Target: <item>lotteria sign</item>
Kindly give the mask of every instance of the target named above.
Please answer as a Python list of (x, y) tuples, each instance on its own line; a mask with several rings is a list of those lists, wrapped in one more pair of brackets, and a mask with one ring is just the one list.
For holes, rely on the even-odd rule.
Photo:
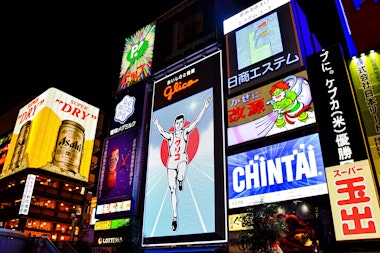
[(236, 154), (228, 157), (229, 204), (229, 208), (237, 208), (257, 204), (263, 202), (269, 203), (320, 195), (328, 193), (324, 167), (318, 133), (306, 136), (249, 151)]

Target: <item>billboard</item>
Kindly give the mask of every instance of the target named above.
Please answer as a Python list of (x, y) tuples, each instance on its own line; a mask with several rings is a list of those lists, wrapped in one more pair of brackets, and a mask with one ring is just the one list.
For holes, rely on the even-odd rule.
[(147, 89), (149, 89), (146, 83), (140, 83), (142, 84), (131, 86), (126, 89), (122, 90), (113, 96), (112, 101), (112, 105), (110, 111), (110, 115), (108, 127), (108, 136), (112, 136), (131, 129), (135, 128), (139, 128), (143, 123), (148, 106), (145, 104), (149, 102), (149, 99), (146, 97), (149, 95)]
[(378, 102), (380, 99), (380, 52), (378, 51), (373, 51), (367, 55), (363, 55), (359, 58), (354, 58), (350, 61), (349, 66), (350, 73), (352, 78), (352, 82), (360, 112), (361, 117), (365, 130), (366, 137), (368, 141), (371, 155), (377, 177), (378, 182), (380, 182), (380, 114)]
[(151, 75), (151, 70), (153, 58), (155, 35), (156, 24), (153, 22), (139, 29), (136, 33), (129, 37), (125, 39), (125, 41), (120, 70), (118, 91), (126, 88), (142, 80)]
[(100, 214), (109, 214), (121, 212), (133, 212), (134, 208), (133, 194), (136, 155), (138, 136), (138, 129), (137, 128), (106, 138), (104, 142), (103, 149), (100, 172), (99, 171), (98, 191), (97, 195), (98, 197), (96, 218), (98, 218)]
[(363, 160), (352, 163), (339, 165), (326, 168), (326, 174), (329, 191), (336, 241), (347, 241), (369, 239), (379, 239), (380, 235), (379, 231), (380, 225), (380, 212), (378, 196), (371, 168), (368, 160)]
[(228, 166), (228, 189), (229, 209), (248, 206), (258, 204), (264, 202), (269, 203), (327, 194), (327, 188), (321, 149), (318, 134), (312, 134), (291, 140), (240, 153), (228, 156), (227, 160)]
[(302, 71), (294, 75), (290, 75), (286, 77), (259, 88), (247, 91), (231, 98), (227, 100), (228, 120), (227, 136), (228, 138), (228, 146), (234, 145), (276, 134), (315, 123), (315, 117), (311, 93), (306, 71)]
[(19, 111), (7, 156), (0, 178), (4, 177), (26, 168), (38, 168), (50, 171), (65, 176), (83, 181), (88, 182), (89, 172), (91, 164), (95, 134), (98, 121), (99, 109), (89, 104), (55, 88), (50, 88), (19, 110)]
[(344, 58), (341, 49), (338, 44), (306, 58), (308, 67), (309, 82), (311, 86), (315, 108), (317, 124), (321, 141), (324, 162), (326, 167), (367, 159), (367, 148), (364, 141), (363, 130), (360, 125), (358, 111), (353, 94)]
[(297, 34), (293, 20), (294, 19), (290, 1), (261, 1), (233, 16), (225, 20), (223, 24), (226, 41), (227, 73), (227, 83), (228, 93), (232, 94), (281, 75), (299, 69), (303, 66), (303, 62), (299, 44)]
[(226, 242), (226, 235), (227, 231), (225, 198), (224, 131), (223, 112), (221, 52), (217, 51), (159, 80), (154, 83), (152, 111), (147, 163), (142, 245), (147, 247), (157, 245), (188, 244), (202, 244), (216, 242)]

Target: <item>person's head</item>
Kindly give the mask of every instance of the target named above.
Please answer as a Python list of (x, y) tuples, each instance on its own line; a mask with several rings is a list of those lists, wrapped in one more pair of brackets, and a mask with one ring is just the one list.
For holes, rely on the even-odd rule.
[(179, 130), (183, 128), (184, 124), (184, 116), (185, 115), (181, 114), (177, 116), (174, 121), (174, 126), (176, 130)]

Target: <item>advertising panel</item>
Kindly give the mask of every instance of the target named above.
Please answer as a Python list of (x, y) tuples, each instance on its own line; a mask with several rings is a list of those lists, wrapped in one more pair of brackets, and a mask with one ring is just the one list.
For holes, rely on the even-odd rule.
[(155, 35), (156, 23), (151, 23), (140, 29), (133, 35), (125, 39), (125, 43), (123, 52), (121, 65), (119, 77), (119, 85), (117, 90), (119, 91), (128, 87), (142, 80), (151, 75), (151, 70), (153, 58)]
[(302, 71), (294, 75), (290, 75), (282, 79), (256, 89), (245, 92), (237, 96), (231, 98), (227, 100), (228, 120), (227, 136), (228, 138), (228, 146), (234, 145), (294, 129), (315, 123), (315, 117), (311, 93), (306, 71)]
[[(98, 187), (98, 199), (97, 214), (108, 214), (118, 212), (133, 211), (133, 192), (136, 154), (138, 134), (137, 127), (128, 131), (106, 138), (104, 142)], [(108, 205), (100, 205), (104, 203)]]
[(89, 172), (91, 164), (95, 134), (98, 121), (99, 109), (89, 104), (55, 88), (50, 88), (39, 96), (20, 109), (15, 126), (7, 157), (0, 178), (4, 177), (26, 168), (38, 168), (83, 181), (88, 182)]
[(357, 101), (360, 111), (361, 118), (364, 125), (366, 135), (369, 145), (372, 158), (378, 181), (380, 184), (380, 113), (378, 103), (380, 100), (380, 51), (374, 51), (367, 55), (363, 55), (359, 58), (353, 58), (349, 64), (349, 68)]
[(340, 46), (336, 45), (315, 54), (307, 57), (308, 72), (310, 85), (312, 90), (318, 128), (320, 136), (324, 162), (325, 166), (328, 167), (350, 162), (368, 159), (362, 130), (359, 121), (358, 110), (356, 106), (347, 69)]
[(159, 80), (154, 83), (154, 90), (147, 166), (142, 246), (180, 244), (201, 244), (213, 242), (225, 242), (227, 230), (226, 215), (225, 176), (223, 120), (222, 77), (221, 52), (217, 51), (190, 65)]
[(146, 83), (140, 83), (142, 84), (131, 86), (126, 89), (122, 90), (112, 97), (112, 104), (110, 112), (110, 118), (108, 126), (109, 130), (108, 132), (108, 136), (116, 135), (117, 134), (131, 129), (141, 127), (144, 118), (147, 106), (144, 104), (148, 102), (147, 96), (148, 92), (145, 90), (149, 89)]
[(326, 168), (326, 175), (328, 183), (329, 193), (334, 224), (335, 236), (337, 241), (343, 241), (369, 239), (379, 239), (380, 235), (379, 231), (380, 225), (380, 209), (373, 176), (368, 160), (363, 160), (352, 163), (339, 165)]
[(327, 194), (327, 188), (324, 167), (318, 134), (312, 134), (306, 136), (256, 149), (228, 156), (228, 190), (229, 208), (233, 208), (244, 207), (265, 202), (269, 203)]
[(229, 95), (276, 77), (298, 69), (303, 66), (303, 62), (297, 35), (293, 20), (293, 15), (290, 1), (279, 1), (271, 0), (269, 1), (261, 1), (233, 16), (225, 20), (223, 24), (226, 38), (227, 76), (227, 86)]

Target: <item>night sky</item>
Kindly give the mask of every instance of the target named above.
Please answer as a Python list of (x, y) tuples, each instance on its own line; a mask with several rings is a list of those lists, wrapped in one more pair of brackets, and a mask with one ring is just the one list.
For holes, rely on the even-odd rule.
[[(40, 3), (30, 2), (23, 4), (19, 2), (11, 2), (2, 8), (3, 14), (1, 18), (1, 51), (0, 58), (1, 68), (0, 115), (16, 105), (27, 96), (34, 98), (50, 87), (55, 87), (88, 103), (104, 109), (109, 106), (113, 92), (117, 87), (122, 54), (125, 38), (134, 34), (137, 30), (153, 21), (158, 17), (183, 1), (177, 0), (149, 1), (134, 4), (128, 1), (113, 3), (88, 1), (87, 4), (69, 1)], [(139, 9), (135, 5), (142, 4)], [(154, 3), (154, 7), (148, 5)]]
[[(142, 27), (152, 22), (172, 8), (184, 1), (178, 0), (171, 0), (157, 1), (149, 0), (138, 3), (142, 7), (137, 7), (131, 2), (125, 1), (117, 4), (109, 2), (96, 2), (80, 3), (72, 1), (50, 2), (43, 4), (32, 2), (23, 3), (15, 2), (10, 2), (2, 8), (3, 14), (1, 18), (0, 63), (1, 88), (0, 95), (0, 115), (12, 108), (28, 97), (32, 99), (51, 87), (55, 87), (86, 102), (107, 111), (111, 103), (113, 93), (117, 88), (122, 54), (125, 38), (129, 37)], [(326, 8), (332, 0), (324, 0), (324, 5), (320, 4), (310, 7), (311, 3), (307, 0), (298, 0), (311, 10), (317, 21), (315, 27), (325, 33), (332, 29), (331, 25), (331, 19)], [(256, 1), (240, 0), (233, 3), (250, 6)], [(326, 18), (330, 23), (329, 27), (323, 25)]]

